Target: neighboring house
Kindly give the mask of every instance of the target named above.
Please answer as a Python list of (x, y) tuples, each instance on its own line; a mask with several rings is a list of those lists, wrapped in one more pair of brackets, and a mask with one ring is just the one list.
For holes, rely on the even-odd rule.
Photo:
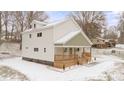
[(89, 39), (84, 33), (78, 25), (73, 19), (70, 18), (68, 19), (53, 23), (47, 23), (41, 22), (34, 20), (31, 25), (31, 29), (27, 30), (26, 31), (22, 33), (22, 55), (23, 59), (28, 60), (39, 62), (44, 64), (51, 65), (56, 67), (63, 68), (73, 65), (77, 64), (78, 61), (79, 63), (79, 58), (82, 58), (82, 62), (84, 60), (82, 57), (84, 53), (91, 57), (91, 49), (92, 43)]
[(114, 39), (104, 39), (99, 37), (95, 37), (97, 38), (91, 40), (93, 44), (93, 47), (98, 48), (102, 48), (115, 47), (116, 43), (116, 40)]

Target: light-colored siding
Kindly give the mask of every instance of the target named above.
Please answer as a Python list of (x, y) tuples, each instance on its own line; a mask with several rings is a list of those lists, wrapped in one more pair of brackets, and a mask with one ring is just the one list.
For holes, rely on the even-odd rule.
[[(67, 34), (72, 31), (76, 31), (80, 30), (80, 27), (76, 24), (70, 19), (66, 21), (61, 23), (54, 26), (49, 26), (51, 27), (45, 28), (43, 30), (42, 27), (42, 25), (36, 23), (36, 28), (35, 30), (34, 28), (31, 32), (23, 33), (22, 36), (22, 57), (24, 57), (36, 59), (50, 61), (54, 61), (54, 53), (59, 55), (60, 53), (60, 56), (63, 52), (63, 48), (61, 46), (61, 48), (55, 48), (55, 47), (54, 44), (54, 42)], [(80, 35), (76, 35), (78, 36), (72, 39), (68, 42), (65, 44), (68, 46), (89, 46), (89, 42), (88, 44), (87, 41), (84, 37), (80, 36), (82, 34), (78, 34)], [(76, 54), (81, 55), (83, 50), (82, 49), (81, 47), (79, 52), (76, 52)], [(42, 37), (37, 37), (37, 33), (39, 33), (42, 32)], [(38, 52), (34, 52), (34, 48), (38, 48), (39, 50)], [(46, 48), (46, 53), (44, 53), (44, 48)], [(64, 53), (68, 55), (69, 55), (69, 52)], [(29, 34), (31, 34), (31, 38), (29, 38)], [(40, 27), (41, 31), (37, 29), (38, 27), (39, 29)], [(33, 24), (36, 22), (33, 22), (32, 25), (33, 27)], [(54, 49), (54, 48), (56, 49), (54, 51)], [(36, 31), (37, 30), (39, 31)], [(74, 54), (74, 51), (73, 52)]]
[(83, 46), (81, 47), (86, 46), (92, 46), (90, 44), (86, 39), (80, 32), (79, 34), (74, 37), (65, 44), (65, 46)]
[(41, 28), (43, 25), (39, 23), (38, 23), (35, 21), (34, 20), (31, 24), (32, 28), (35, 29), (34, 26), (35, 23), (36, 27), (37, 28)]
[[(22, 56), (25, 57), (37, 59), (49, 61), (54, 61), (54, 50), (53, 35), (53, 28), (51, 27), (49, 28), (48, 28), (42, 31), (35, 32), (35, 31), (30, 33), (26, 33), (22, 35)], [(42, 37), (37, 37), (37, 33), (40, 33), (38, 32), (42, 32)], [(34, 48), (39, 48), (39, 51), (38, 52), (34, 52)], [(33, 37), (29, 38), (29, 34), (33, 35), (31, 36)], [(46, 53), (44, 53), (44, 48), (46, 48)], [(25, 48), (28, 47), (28, 49)]]
[(54, 41), (58, 40), (59, 39), (68, 33), (72, 31), (76, 31), (80, 29), (78, 25), (74, 23), (71, 19), (68, 19), (68, 20), (55, 26), (54, 29)]

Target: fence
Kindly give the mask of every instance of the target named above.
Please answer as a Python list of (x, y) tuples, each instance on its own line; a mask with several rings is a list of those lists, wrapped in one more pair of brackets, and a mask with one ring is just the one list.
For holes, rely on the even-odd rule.
[(99, 54), (104, 55), (112, 55), (123, 58), (124, 60), (124, 49), (119, 49), (121, 50), (117, 49), (107, 49), (109, 50), (105, 49), (94, 49), (93, 52), (94, 55), (101, 55)]

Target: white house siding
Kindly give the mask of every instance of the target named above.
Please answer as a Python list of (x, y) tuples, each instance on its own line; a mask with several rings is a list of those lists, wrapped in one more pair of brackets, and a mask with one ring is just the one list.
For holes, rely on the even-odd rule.
[(34, 20), (31, 24), (32, 28), (34, 28), (34, 24), (36, 24), (36, 28), (41, 28), (43, 25), (40, 23), (42, 22), (38, 23), (38, 22)]
[[(22, 56), (24, 57), (36, 59), (48, 61), (54, 61), (54, 48), (53, 33), (53, 27), (49, 27), (51, 28), (44, 29), (43, 31), (39, 31), (35, 32), (35, 31), (28, 33), (24, 33), (22, 36)], [(38, 32), (42, 32), (42, 37), (37, 37), (37, 33), (40, 33)], [(39, 48), (39, 51), (38, 52), (34, 52), (34, 48)], [(44, 53), (44, 48), (46, 48), (46, 53)], [(30, 34), (32, 35), (30, 39), (29, 37), (29, 33)], [(28, 49), (25, 48), (28, 47)]]
[(54, 27), (54, 37), (55, 35), (54, 40), (55, 41), (61, 38), (68, 33), (72, 31), (78, 31), (80, 29), (78, 25), (73, 22), (72, 19), (68, 19), (68, 20), (59, 24), (55, 26)]

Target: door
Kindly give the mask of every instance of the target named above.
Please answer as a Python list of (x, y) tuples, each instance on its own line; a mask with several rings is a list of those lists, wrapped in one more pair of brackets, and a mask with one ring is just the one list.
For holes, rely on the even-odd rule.
[(72, 51), (73, 52), (71, 47), (70, 49), (69, 47), (69, 55), (72, 55)]

